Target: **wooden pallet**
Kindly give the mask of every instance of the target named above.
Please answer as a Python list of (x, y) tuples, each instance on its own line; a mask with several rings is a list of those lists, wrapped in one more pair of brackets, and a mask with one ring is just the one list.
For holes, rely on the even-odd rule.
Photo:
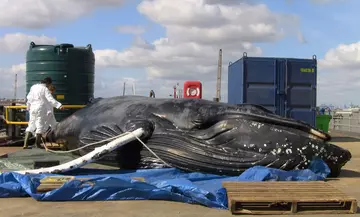
[(223, 187), (227, 190), (228, 202), (230, 211), (234, 214), (274, 214), (276, 215), (283, 214), (352, 214), (357, 212), (357, 203), (356, 199), (345, 194), (329, 184), (323, 181), (303, 182), (286, 181), (284, 182), (223, 182)]
[[(76, 178), (73, 176), (48, 176), (40, 180), (40, 184), (36, 189), (38, 193), (42, 193), (46, 192), (59, 188), (65, 183), (69, 181), (73, 180)], [(90, 179), (88, 178), (80, 178), (75, 180), (86, 181)]]
[(55, 150), (67, 150), (67, 148), (65, 144), (51, 143), (45, 143), (45, 144), (48, 149)]
[[(69, 181), (74, 180), (84, 181), (84, 184), (88, 184), (92, 185), (92, 183), (90, 182), (85, 182), (91, 179), (89, 178), (77, 178), (74, 176), (48, 176), (40, 180), (40, 184), (36, 189), (38, 193), (43, 193), (54, 190), (59, 188), (64, 184)], [(145, 182), (145, 179), (142, 177), (131, 177), (132, 180), (136, 180), (138, 181)]]

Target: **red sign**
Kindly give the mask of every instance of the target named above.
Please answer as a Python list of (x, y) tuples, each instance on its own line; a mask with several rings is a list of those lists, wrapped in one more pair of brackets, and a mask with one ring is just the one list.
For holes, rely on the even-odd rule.
[(201, 99), (202, 97), (202, 83), (199, 81), (186, 81), (184, 84), (184, 98), (197, 98)]

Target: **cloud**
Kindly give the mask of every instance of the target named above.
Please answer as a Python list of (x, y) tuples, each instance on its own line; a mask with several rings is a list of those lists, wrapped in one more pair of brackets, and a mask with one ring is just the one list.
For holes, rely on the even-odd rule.
[(140, 25), (135, 26), (129, 25), (127, 26), (119, 26), (116, 28), (119, 33), (130, 34), (136, 35), (140, 35), (144, 33), (147, 30), (142, 26), (138, 26)]
[[(206, 4), (200, 0), (192, 0), (176, 1), (177, 5), (170, 1), (162, 0), (157, 0), (153, 1), (145, 0), (138, 7), (139, 12), (145, 15), (151, 20), (165, 27), (166, 27), (168, 37), (178, 42), (195, 41), (199, 43), (208, 44), (216, 42), (227, 43), (233, 43), (233, 41), (238, 40), (250, 42), (254, 41), (259, 42), (270, 42), (278, 40), (284, 36), (284, 27), (290, 28), (297, 21), (297, 17), (290, 15), (279, 14), (271, 12), (265, 4), (256, 4), (240, 3), (235, 5), (217, 4)], [(240, 40), (238, 36), (242, 37)]]
[[(298, 19), (295, 15), (273, 13), (266, 5), (251, 3), (244, 1), (194, 0), (144, 0), (137, 7), (138, 11), (152, 21), (164, 27), (166, 31), (166, 36), (150, 42), (138, 36), (134, 40), (133, 46), (121, 51), (111, 49), (95, 50), (97, 65), (103, 67), (138, 67), (146, 69), (148, 80), (156, 80), (169, 81), (172, 85), (177, 82), (187, 80), (199, 80), (203, 82), (209, 97), (214, 97), (219, 49), (223, 49), (223, 82), (226, 78), (228, 61), (234, 61), (242, 57), (243, 52), (247, 52), (249, 56), (258, 56), (262, 54), (262, 50), (255, 44), (264, 43), (273, 43), (292, 33), (296, 38)], [(226, 94), (226, 82), (221, 91)]]
[(215, 5), (221, 3), (219, 4), (228, 5), (237, 5), (237, 4), (246, 2), (248, 3), (252, 1), (255, 1), (253, 0), (204, 0), (204, 3), (211, 5)]
[[(56, 44), (56, 38), (43, 35), (38, 36), (36, 35), (29, 35), (22, 33), (10, 33), (3, 35), (0, 39), (0, 53), (20, 53), (25, 57), (26, 50), (29, 48), (30, 42), (34, 42), (36, 44)], [(15, 74), (17, 74), (17, 98), (25, 98), (25, 86), (26, 78), (25, 74), (26, 68), (26, 63), (20, 63), (22, 64), (13, 65), (9, 67), (4, 67), (0, 68), (1, 83), (0, 88), (0, 97), (13, 98), (14, 94), (15, 80)]]
[(300, 32), (298, 32), (297, 37), (298, 37), (298, 41), (303, 44), (309, 43), (308, 42), (304, 35)]
[[(272, 12), (266, 5), (257, 3), (257, 1), (239, 0), (175, 0), (171, 1), (165, 0), (145, 0), (137, 6), (138, 11), (149, 19), (165, 28), (166, 35), (153, 41), (147, 41), (140, 36), (146, 29), (141, 26), (120, 26), (116, 29), (122, 33), (135, 34), (132, 46), (124, 50), (107, 49), (94, 51), (96, 56), (96, 95), (101, 96), (122, 95), (123, 80), (116, 81), (102, 76), (103, 67), (116, 67), (145, 68), (147, 77), (141, 79), (131, 78), (136, 83), (136, 94), (147, 95), (152, 88), (155, 92), (157, 97), (169, 97), (175, 84), (179, 82), (181, 88), (183, 82), (187, 80), (200, 80), (203, 84), (204, 98), (211, 99), (216, 95), (216, 79), (219, 48), (223, 51), (222, 100), (227, 101), (227, 65), (229, 61), (234, 61), (242, 57), (244, 51), (250, 56), (257, 56), (262, 55), (262, 51), (258, 44), (275, 42), (290, 34), (299, 37), (298, 28), (298, 18), (290, 14), (283, 14)], [(27, 8), (19, 8), (25, 17), (31, 17), (28, 19), (20, 20), (8, 15), (0, 14), (0, 25), (14, 26), (30, 28), (39, 28), (49, 26), (65, 17), (65, 21), (72, 20), (89, 13), (97, 7), (110, 6), (120, 6), (123, 1), (109, 0), (98, 1), (92, 0), (79, 0), (75, 1), (65, 0), (55, 5), (51, 0), (39, 1)], [(18, 38), (26, 38), (22, 40), (11, 40), (15, 42), (25, 41), (22, 45), (10, 46), (9, 39), (5, 42), (8, 46), (5, 51), (15, 51), (27, 49), (30, 38), (24, 34), (18, 33)], [(56, 39), (43, 36), (32, 36), (31, 40), (39, 44), (53, 44)], [(11, 0), (6, 3), (0, 3), (0, 8), (7, 3), (10, 11), (14, 5)], [(127, 93), (131, 93), (131, 81), (127, 86)], [(13, 77), (9, 76), (9, 81), (13, 81)], [(11, 68), (3, 70), (12, 72)], [(70, 2), (72, 10), (68, 10)], [(35, 13), (33, 8), (39, 7)], [(13, 89), (9, 86), (10, 94)], [(9, 22), (5, 22), (6, 15)], [(16, 38), (15, 35), (7, 38)]]
[[(95, 93), (95, 97), (108, 97), (122, 95), (123, 93), (124, 82), (126, 82), (126, 88), (125, 95), (133, 95), (133, 83), (135, 87), (135, 91), (136, 95), (149, 96), (150, 90), (154, 90), (157, 98), (171, 98), (173, 93), (173, 87), (179, 82), (179, 90), (181, 95), (183, 95), (183, 84), (187, 79), (172, 80), (160, 79), (148, 79), (144, 77), (123, 77), (114, 75), (112, 76), (106, 76), (106, 74), (111, 72), (99, 69), (96, 74)], [(211, 99), (215, 97), (216, 91), (216, 74), (214, 74), (214, 79), (206, 82), (202, 81), (203, 85), (203, 97), (207, 99)], [(227, 77), (226, 75), (222, 82), (222, 85), (225, 85), (227, 81)], [(227, 94), (227, 89), (222, 91), (222, 97)]]
[(23, 64), (14, 65), (8, 68), (0, 68), (0, 74), (2, 82), (0, 86), (0, 97), (3, 98), (12, 98), (14, 97), (15, 77), (16, 73), (17, 75), (17, 98), (25, 98), (25, 76), (25, 71), (26, 67), (24, 62)]
[(344, 2), (349, 0), (309, 0), (313, 3), (318, 4), (324, 4), (335, 3), (339, 3)]
[(71, 21), (88, 14), (100, 7), (118, 7), (123, 5), (126, 0), (50, 0), (36, 0), (38, 1), (30, 0), (4, 0), (0, 2), (0, 27), (17, 27), (35, 29), (43, 28), (65, 21)]
[(323, 59), (318, 61), (318, 69), (319, 73), (318, 80), (318, 86), (319, 98), (321, 99), (321, 103), (331, 103), (335, 105), (346, 104), (351, 102), (360, 104), (360, 100), (358, 99), (357, 94), (360, 90), (360, 41), (349, 44), (341, 44), (334, 48), (329, 49), (326, 53)]
[(94, 76), (96, 76), (95, 91), (95, 97), (109, 97), (119, 95), (123, 95), (124, 84), (125, 82), (125, 95), (133, 95), (135, 90), (135, 95), (149, 96), (150, 90), (154, 90), (157, 94), (157, 97), (161, 96), (164, 97), (168, 97), (169, 93), (172, 93), (172, 87), (170, 82), (166, 82), (158, 80), (153, 80), (141, 79), (129, 77), (123, 77), (119, 79), (115, 79), (114, 77), (107, 77), (102, 73), (98, 73)]
[(339, 45), (335, 48), (329, 49), (326, 53), (323, 60), (320, 61), (320, 63), (323, 68), (338, 69), (357, 70), (360, 66), (360, 41), (350, 44), (341, 44)]
[[(350, 0), (307, 0), (311, 3), (316, 4), (323, 4), (336, 3), (340, 3), (345, 2)], [(295, 3), (293, 2), (297, 0), (284, 0), (288, 3)], [(299, 2), (303, 2), (303, 0), (298, 0)]]
[(36, 44), (55, 44), (57, 39), (53, 37), (53, 38), (43, 35), (38, 36), (34, 35), (29, 35), (21, 33), (11, 33), (9, 34), (5, 34), (4, 36), (0, 37), (0, 52), (24, 52), (29, 48), (30, 42), (34, 42)]

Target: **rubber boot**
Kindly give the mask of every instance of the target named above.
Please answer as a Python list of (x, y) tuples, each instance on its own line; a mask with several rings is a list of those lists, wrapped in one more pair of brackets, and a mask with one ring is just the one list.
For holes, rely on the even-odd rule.
[(25, 135), (23, 149), (28, 149), (29, 148), (28, 143), (30, 135), (30, 132), (26, 132)]
[(42, 135), (40, 134), (36, 134), (36, 138), (35, 143), (37, 148), (42, 148), (41, 144), (42, 140)]

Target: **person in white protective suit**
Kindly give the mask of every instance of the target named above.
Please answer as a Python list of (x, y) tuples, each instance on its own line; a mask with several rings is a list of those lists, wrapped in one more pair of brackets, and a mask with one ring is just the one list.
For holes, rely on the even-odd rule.
[[(54, 115), (54, 109), (52, 105), (50, 104), (48, 104), (48, 106), (46, 118), (46, 124), (44, 125), (49, 126), (46, 128), (52, 127), (50, 128), (54, 128), (57, 123), (57, 122)], [(49, 87), (48, 88), (52, 95), (55, 92), (56, 88), (51, 84), (47, 86)]]
[(48, 87), (52, 83), (52, 79), (48, 76), (39, 83), (32, 86), (27, 96), (27, 109), (29, 112), (29, 119), (28, 126), (25, 131), (25, 135), (24, 146), (23, 148), (28, 148), (28, 141), (30, 134), (36, 134), (36, 147), (41, 148), (41, 139), (43, 134), (47, 131), (49, 126), (48, 123), (48, 117), (47, 117), (50, 106), (59, 109), (64, 109), (61, 103), (54, 99)]

